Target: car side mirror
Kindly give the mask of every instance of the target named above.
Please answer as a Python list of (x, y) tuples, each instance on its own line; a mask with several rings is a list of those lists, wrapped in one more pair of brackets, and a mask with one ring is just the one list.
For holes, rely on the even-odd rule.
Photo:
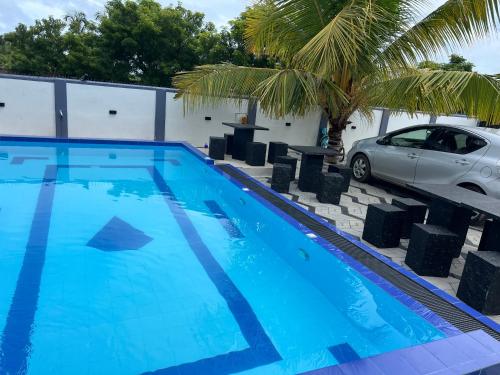
[(386, 137), (379, 139), (376, 143), (380, 145), (387, 145), (391, 142), (390, 141), (388, 137)]

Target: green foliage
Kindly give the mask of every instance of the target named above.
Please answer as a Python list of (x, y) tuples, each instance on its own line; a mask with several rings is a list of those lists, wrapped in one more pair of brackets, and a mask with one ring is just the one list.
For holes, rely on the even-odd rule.
[(454, 71), (463, 71), (472, 72), (474, 64), (470, 62), (463, 57), (456, 54), (451, 54), (450, 58), (448, 63), (437, 63), (433, 61), (428, 60), (421, 62), (418, 66), (418, 68), (423, 69), (437, 70)]
[(177, 72), (190, 69), (197, 65), (227, 62), (240, 65), (265, 67), (271, 65), (266, 59), (259, 59), (246, 50), (244, 38), (245, 14), (230, 23), (228, 28), (218, 31), (213, 23), (205, 22), (203, 13), (190, 11), (180, 5), (163, 7), (156, 0), (110, 0), (95, 20), (90, 20), (81, 12), (58, 19), (51, 17), (37, 21), (32, 27), (20, 23), (14, 31), (0, 36), (0, 69), (17, 73), (37, 75), (62, 76), (79, 78), (85, 75), (89, 79), (163, 86), (169, 85), (172, 77)]
[[(369, 117), (372, 106), (383, 106), (399, 110), (405, 109), (412, 113), (423, 110), (436, 114), (462, 113), (492, 122), (500, 122), (500, 80), (496, 77), (473, 73), (471, 64), (457, 56), (452, 56), (450, 63), (442, 66), (429, 62), (444, 52), (469, 45), (476, 39), (497, 30), (500, 20), (500, 0), (449, 0), (433, 12), (422, 18), (421, 10), (425, 9), (425, 0), (262, 0), (246, 12), (244, 36), (250, 50), (258, 56), (264, 56), (277, 62), (275, 70), (264, 76), (259, 70), (235, 66), (217, 65), (199, 67), (192, 72), (185, 72), (175, 78), (174, 83), (188, 107), (195, 107), (197, 103), (214, 104), (230, 96), (237, 99), (252, 97), (260, 101), (261, 107), (267, 114), (278, 116), (301, 114), (308, 110), (322, 108), (337, 138), (348, 122), (349, 118), (356, 110)], [(417, 70), (415, 66), (422, 60), (427, 60)], [(203, 79), (199, 80), (200, 72), (204, 72)]]

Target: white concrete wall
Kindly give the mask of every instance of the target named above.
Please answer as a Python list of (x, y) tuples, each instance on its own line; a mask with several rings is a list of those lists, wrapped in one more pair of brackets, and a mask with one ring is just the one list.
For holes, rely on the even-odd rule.
[(0, 102), (5, 103), (5, 107), (0, 107), (0, 134), (9, 135), (38, 136), (55, 136), (56, 132), (55, 121), (54, 84), (49, 82), (21, 80), (15, 79), (0, 79)]
[[(127, 139), (154, 140), (154, 129), (156, 94), (154, 90), (144, 90), (131, 88), (98, 86), (68, 83), (67, 87), (68, 137), (82, 138)], [(108, 110), (117, 110), (117, 115), (110, 115)]]
[[(248, 101), (243, 101), (240, 105), (233, 103), (213, 108), (209, 107), (196, 110), (196, 111), (184, 113), (184, 108), (182, 99), (174, 100), (174, 93), (167, 92), (166, 97), (166, 112), (165, 135), (166, 140), (183, 141), (187, 141), (197, 147), (201, 147), (209, 143), (209, 136), (222, 136), (226, 133), (232, 133), (234, 129), (222, 125), (222, 122), (235, 122), (237, 118), (237, 114), (246, 113), (248, 108)], [(205, 117), (212, 117), (208, 122)]]
[[(68, 82), (67, 87), (68, 137), (154, 140), (155, 129), (156, 91), (152, 89), (111, 86)], [(54, 100), (54, 83), (24, 79), (16, 79), (3, 76), (0, 79), (0, 102), (5, 102), (5, 107), (0, 107), (0, 134), (13, 135), (56, 136), (56, 114)], [(166, 92), (165, 140), (185, 140), (196, 146), (202, 146), (207, 143), (211, 135), (220, 136), (233, 130), (222, 125), (222, 121), (233, 122), (243, 113), (247, 112), (248, 104), (246, 100), (240, 104), (230, 103), (214, 108), (204, 108), (184, 114), (182, 100), (174, 100), (174, 93)], [(321, 115), (320, 109), (300, 118), (288, 117), (280, 119), (269, 118), (257, 107), (256, 124), (270, 128), (270, 131), (256, 131), (255, 139), (262, 142), (281, 141), (291, 144), (316, 145)], [(354, 141), (378, 135), (382, 116), (382, 109), (375, 109), (372, 121), (367, 120), (356, 113), (351, 118), (352, 123), (344, 132), (343, 136), (346, 152), (351, 148)], [(420, 114), (412, 117), (405, 113), (392, 113), (389, 120), (387, 131), (393, 131), (409, 126), (429, 123), (430, 115)], [(439, 116), (435, 123), (476, 126), (476, 120), (457, 115), (455, 116)], [(117, 115), (110, 115), (108, 110), (117, 110)], [(209, 121), (205, 120), (205, 116), (212, 117)]]
[(426, 114), (418, 114), (411, 116), (404, 112), (391, 112), (391, 116), (390, 116), (387, 128), (387, 132), (398, 130), (406, 127), (418, 125), (429, 124), (430, 120), (430, 115)]
[[(298, 117), (288, 116), (278, 119), (271, 118), (265, 115), (258, 105), (257, 110), (255, 123), (260, 126), (266, 127), (270, 129), (269, 131), (257, 131), (255, 134), (255, 140), (260, 142), (279, 141), (287, 143), (290, 145), (316, 145), (321, 117), (321, 112), (318, 110), (310, 113), (303, 117)], [(290, 126), (286, 126), (286, 123), (290, 123)]]
[(471, 126), (477, 126), (478, 121), (476, 119), (463, 116), (455, 115), (457, 116), (438, 116), (436, 122), (438, 124), (454, 125)]
[(383, 110), (379, 109), (375, 109), (373, 112), (373, 118), (369, 120), (362, 116), (357, 112), (352, 115), (350, 119), (352, 123), (348, 125), (346, 129), (343, 133), (343, 137), (344, 147), (346, 154), (351, 148), (353, 143), (358, 140), (373, 137), (378, 136), (382, 117)]

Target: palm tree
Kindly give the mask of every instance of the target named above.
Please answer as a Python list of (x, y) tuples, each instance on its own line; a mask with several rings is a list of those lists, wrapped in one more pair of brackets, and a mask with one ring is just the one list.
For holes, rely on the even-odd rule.
[(250, 50), (256, 54), (270, 57), (278, 62), (275, 68), (244, 67), (226, 64), (200, 66), (189, 72), (181, 72), (174, 79), (174, 85), (180, 90), (177, 97), (183, 97), (185, 109), (192, 110), (201, 105), (215, 105), (226, 101), (252, 98), (259, 101), (261, 109), (270, 116), (301, 115), (319, 106), (328, 120), (330, 140), (339, 141), (351, 115), (356, 111), (367, 117), (371, 117), (373, 105), (408, 111), (411, 115), (418, 111), (440, 114), (462, 113), (493, 123), (500, 123), (500, 78), (474, 72), (416, 69), (419, 62), (470, 44), (476, 39), (496, 31), (500, 22), (500, 0), (449, 0), (433, 12), (421, 19), (420, 12), (425, 9), (425, 0), (267, 0), (258, 3), (247, 11), (246, 40)]

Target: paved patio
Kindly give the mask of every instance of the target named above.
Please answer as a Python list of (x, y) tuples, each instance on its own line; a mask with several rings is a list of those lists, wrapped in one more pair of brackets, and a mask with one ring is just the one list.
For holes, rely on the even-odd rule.
[[(300, 191), (297, 186), (297, 181), (292, 182), (289, 193), (281, 195), (299, 204), (308, 210), (322, 217), (340, 229), (361, 239), (368, 205), (372, 203), (391, 203), (392, 199), (399, 196), (410, 196), (426, 203), (426, 199), (407, 190), (390, 184), (374, 181), (366, 185), (352, 180), (348, 192), (342, 194), (340, 205), (324, 204), (317, 201), (315, 194)], [(477, 250), (483, 229), (476, 227), (471, 227), (467, 236), (466, 243), (463, 248), (461, 256), (453, 261), (449, 278), (427, 277), (423, 278), (451, 295), (456, 296), (457, 290), (467, 254), (471, 250)], [(270, 187), (270, 177), (272, 173), (272, 164), (267, 164), (263, 167), (251, 167), (241, 161), (232, 159), (226, 155), (226, 160), (215, 162), (232, 164)], [(380, 249), (368, 244), (373, 248), (396, 263), (408, 268), (404, 261), (409, 240), (402, 240), (398, 248)], [(500, 315), (490, 317), (500, 324)]]

